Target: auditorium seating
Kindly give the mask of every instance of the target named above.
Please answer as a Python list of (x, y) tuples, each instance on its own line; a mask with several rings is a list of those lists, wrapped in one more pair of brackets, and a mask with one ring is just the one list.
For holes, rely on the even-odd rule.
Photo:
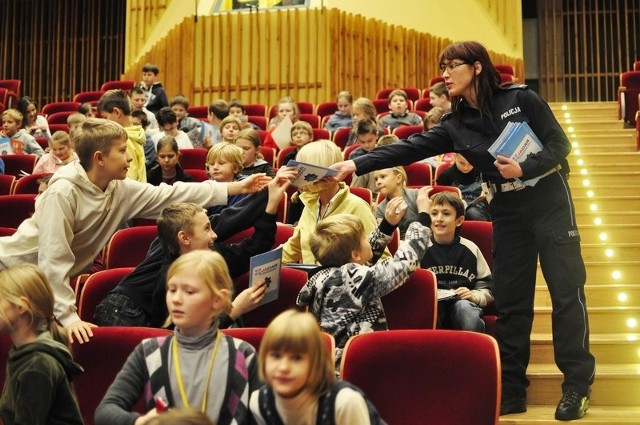
[(419, 268), (413, 273), (408, 281), (397, 289), (382, 297), (382, 301), (389, 329), (435, 329), (437, 313), (437, 280), (435, 275), (432, 271)]
[(30, 154), (21, 154), (19, 155), (9, 154), (7, 155), (0, 155), (0, 160), (1, 158), (5, 165), (5, 174), (15, 176), (19, 178), (25, 174), (31, 174), (36, 163), (37, 159), (36, 155)]
[(628, 71), (620, 74), (620, 84), (618, 88), (618, 118), (621, 119), (630, 126), (635, 127), (636, 113), (639, 109), (640, 81), (640, 71)]
[(113, 81), (108, 81), (102, 84), (100, 91), (106, 92), (108, 90), (119, 89), (124, 91), (128, 93), (134, 88), (136, 84), (135, 81), (129, 80), (111, 80)]
[(114, 233), (104, 250), (104, 261), (106, 269), (129, 267), (135, 267), (144, 259), (151, 243), (157, 236), (157, 228), (154, 224), (149, 226), (139, 226), (120, 229)]
[(39, 181), (44, 178), (52, 175), (48, 173), (36, 173), (25, 176), (17, 180), (13, 188), (13, 194), (38, 194), (39, 187), (40, 185)]
[(22, 222), (33, 214), (35, 210), (35, 201), (36, 195), (30, 194), (22, 194), (18, 195), (8, 195), (0, 196), (0, 226), (4, 227), (17, 228)]
[(119, 284), (122, 279), (131, 273), (136, 268), (132, 267), (125, 267), (121, 268), (114, 268), (97, 272), (90, 275), (84, 282), (79, 292), (78, 313), (82, 321), (93, 322), (93, 318), (96, 308), (107, 295), (112, 290)]

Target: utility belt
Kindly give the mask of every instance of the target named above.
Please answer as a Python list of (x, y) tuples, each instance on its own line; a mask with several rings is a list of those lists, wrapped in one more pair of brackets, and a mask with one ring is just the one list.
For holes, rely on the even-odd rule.
[[(527, 186), (519, 179), (515, 179), (515, 180), (507, 182), (501, 184), (497, 184), (489, 181), (485, 183), (489, 191), (493, 191), (493, 193), (500, 193), (512, 191), (519, 191), (524, 189), (529, 186)], [(560, 164), (545, 172), (538, 177), (541, 179), (561, 170), (562, 166)]]

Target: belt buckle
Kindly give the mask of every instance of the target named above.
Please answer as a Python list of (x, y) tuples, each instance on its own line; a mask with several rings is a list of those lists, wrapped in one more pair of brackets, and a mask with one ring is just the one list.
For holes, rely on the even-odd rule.
[(513, 191), (518, 191), (523, 190), (526, 186), (519, 180), (514, 180), (516, 181), (512, 181), (506, 182), (500, 185), (502, 190), (501, 189), (502, 192)]

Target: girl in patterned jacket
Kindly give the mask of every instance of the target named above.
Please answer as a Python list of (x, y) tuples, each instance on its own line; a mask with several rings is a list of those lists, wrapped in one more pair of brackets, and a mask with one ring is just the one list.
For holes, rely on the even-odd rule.
[[(95, 413), (95, 425), (144, 424), (161, 412), (160, 405), (171, 408), (195, 408), (203, 412), (218, 425), (249, 423), (248, 401), (250, 393), (259, 387), (256, 357), (254, 348), (246, 342), (224, 335), (218, 329), (218, 316), (231, 310), (232, 282), (224, 259), (217, 253), (207, 250), (196, 250), (179, 257), (170, 267), (167, 277), (167, 306), (170, 314), (166, 324), (175, 323), (174, 335), (143, 340), (134, 350), (110, 387)], [(141, 396), (145, 397), (147, 413), (143, 415), (130, 411)]]

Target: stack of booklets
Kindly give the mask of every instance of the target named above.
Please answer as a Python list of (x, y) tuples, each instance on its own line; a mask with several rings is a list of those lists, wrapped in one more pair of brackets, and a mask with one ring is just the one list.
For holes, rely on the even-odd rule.
[[(511, 158), (518, 162), (523, 162), (530, 155), (541, 151), (543, 146), (537, 136), (526, 122), (509, 122), (493, 144), (488, 148), (488, 152), (496, 159), (498, 155)], [(534, 187), (540, 178), (536, 177), (523, 182), (524, 185)]]
[(264, 283), (266, 286), (265, 295), (260, 305), (268, 303), (278, 299), (280, 283), (280, 274), (282, 263), (282, 247), (278, 247), (270, 251), (250, 257), (250, 270), (249, 287)]

